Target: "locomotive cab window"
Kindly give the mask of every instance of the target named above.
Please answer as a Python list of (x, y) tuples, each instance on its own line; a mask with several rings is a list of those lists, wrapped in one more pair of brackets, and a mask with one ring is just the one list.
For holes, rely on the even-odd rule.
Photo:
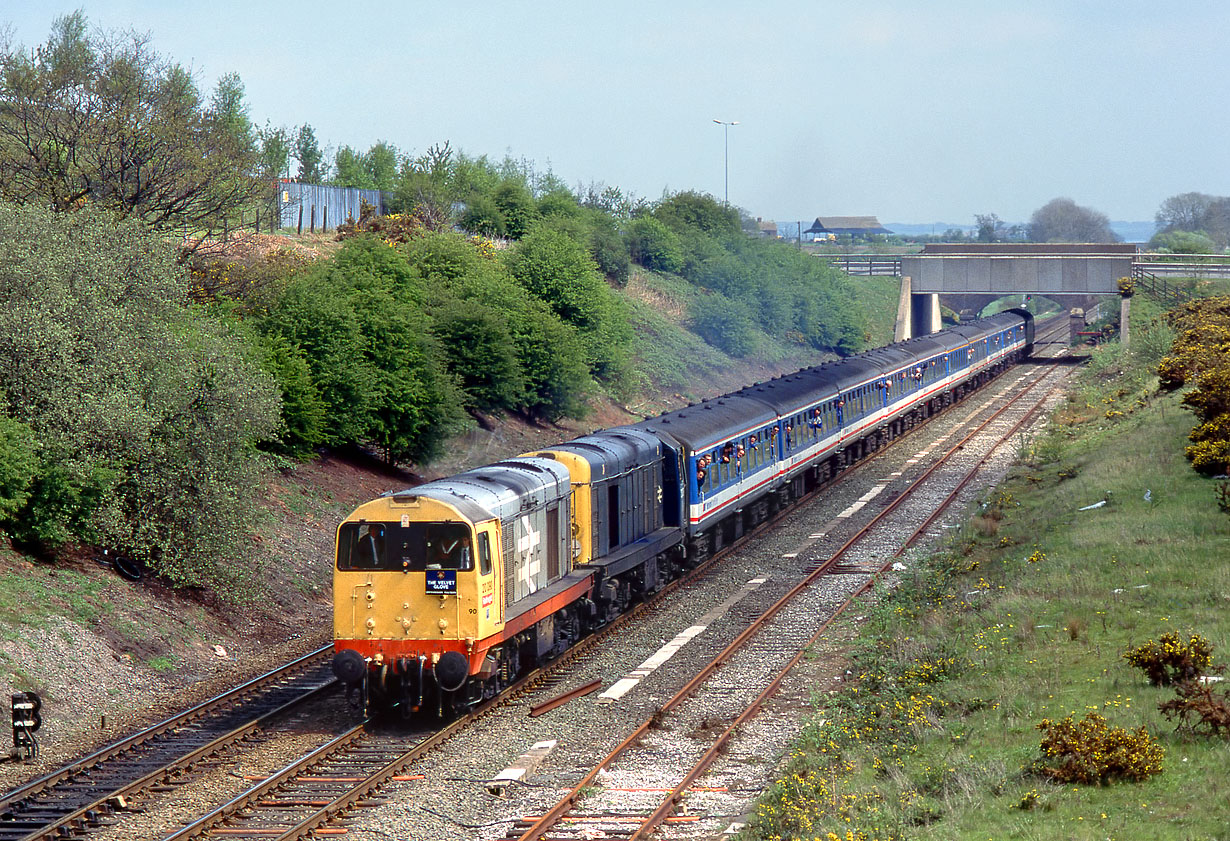
[(432, 569), (472, 570), (474, 565), (470, 531), (464, 523), (411, 523), (404, 527), (395, 523), (344, 523), (339, 531), (337, 558), (337, 569), (343, 571), (375, 570), (408, 572)]

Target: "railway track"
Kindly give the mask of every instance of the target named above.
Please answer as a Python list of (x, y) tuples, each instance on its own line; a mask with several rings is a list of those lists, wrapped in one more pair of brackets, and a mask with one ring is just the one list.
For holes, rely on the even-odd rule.
[(17, 788), (0, 797), (0, 841), (29, 841), (69, 838), (98, 827), (113, 814), (126, 808), (130, 799), (168, 781), (240, 741), (250, 739), (266, 723), (336, 685), (328, 665), (332, 646), (326, 646), (102, 749), (60, 769)]
[[(594, 681), (574, 686), (573, 674), (586, 671), (589, 662), (601, 656), (600, 644), (620, 627), (638, 620), (643, 612), (659, 609), (663, 598), (678, 588), (685, 587), (730, 552), (736, 551), (755, 536), (750, 536), (697, 569), (694, 575), (679, 581), (650, 602), (582, 642), (546, 668), (530, 675), (497, 699), (433, 735), (414, 734), (402, 737), (409, 745), (403, 754), (391, 760), (377, 751), (372, 757), (345, 758), (348, 774), (334, 774), (299, 760), (231, 803), (167, 839), (175, 841), (206, 837), (293, 839), (321, 832), (331, 822), (335, 822), (356, 804), (376, 805), (373, 793), (392, 781), (414, 782), (426, 775), (405, 773), (447, 741), (466, 731), (476, 720), (498, 706), (509, 707), (520, 694), (533, 689), (538, 694), (562, 691), (554, 698), (529, 710), (534, 716), (594, 690)], [(702, 686), (724, 662), (735, 656), (741, 644), (759, 645), (754, 656), (762, 660), (785, 659), (796, 662), (811, 642), (823, 632), (823, 628), (807, 639), (788, 641), (759, 639), (753, 627), (691, 682), (690, 687)], [(834, 575), (857, 576), (866, 582), (878, 573), (848, 559), (861, 538), (914, 494), (904, 493), (841, 551), (813, 566), (813, 575), (795, 587), (794, 594), (805, 592), (810, 584)], [(767, 610), (750, 600), (736, 609), (748, 626), (769, 622), (790, 604), (792, 596), (781, 598), (778, 605)], [(625, 750), (656, 728), (673, 708), (669, 702), (643, 723), (623, 745)], [(598, 770), (610, 766), (611, 758), (598, 763), (587, 777), (573, 791), (578, 794), (588, 791)], [(699, 766), (667, 797), (666, 804), (677, 802), (682, 792), (703, 766)], [(738, 726), (737, 722), (708, 750), (709, 761), (721, 752), (722, 746)], [(350, 744), (363, 745), (378, 737), (359, 728)], [(962, 451), (976, 432), (972, 432), (950, 450), (949, 457)], [(980, 429), (1000, 418), (1004, 408), (982, 421)], [(321, 789), (325, 782), (345, 784), (324, 794)], [(736, 696), (730, 686), (719, 686), (718, 695)], [(785, 625), (797, 628), (807, 625), (796, 617)], [(1026, 419), (1022, 418), (1002, 439), (1010, 438)], [(931, 525), (933, 516), (917, 529), (915, 537)], [(802, 610), (814, 613), (818, 606), (808, 602)], [(825, 487), (831, 488), (845, 479), (847, 472)], [(296, 793), (306, 791), (318, 794), (313, 798)], [(931, 512), (936, 516), (944, 509), (942, 505)], [(923, 476), (913, 486), (924, 487)], [(524, 837), (543, 837), (542, 832)], [(497, 792), (490, 783), (487, 790)], [(624, 833), (626, 826), (614, 831)], [(686, 688), (678, 703), (686, 697)], [(527, 833), (534, 832), (524, 824)]]
[[(836, 619), (891, 568), (932, 527), (997, 450), (1034, 419), (1058, 386), (1045, 385), (1053, 365), (1003, 406), (979, 422), (897, 496), (832, 553), (816, 558), (807, 575), (763, 610), (749, 606), (742, 612), (754, 613), (742, 631), (657, 710), (638, 725), (621, 743), (594, 764), (553, 807), (513, 824), (506, 837), (530, 841), (545, 838), (646, 838), (673, 820), (672, 834), (694, 836), (697, 813), (676, 814), (690, 792), (714, 792), (713, 788), (695, 788), (698, 780), (723, 754), (741, 726), (757, 714)], [(741, 674), (760, 671), (757, 690), (740, 692), (720, 672), (741, 658), (742, 664), (731, 669)], [(837, 575), (857, 578), (857, 583), (839, 604), (831, 605), (832, 591), (822, 586), (825, 579)], [(948, 492), (935, 501), (930, 477), (952, 469), (955, 461), (961, 478), (941, 480)], [(884, 531), (900, 534), (900, 516), (917, 523), (904, 539), (885, 539)], [(980, 454), (971, 459), (967, 448), (989, 429), (992, 440), (979, 446)], [(725, 708), (730, 715), (716, 726), (712, 711)], [(711, 824), (701, 833), (705, 838), (723, 831)], [(696, 715), (689, 704), (704, 711)], [(756, 668), (772, 662), (772, 669)]]
[[(545, 669), (529, 675), (503, 695), (443, 729), (408, 732), (373, 728), (369, 723), (359, 725), (265, 779), (226, 804), (171, 835), (167, 839), (211, 837), (242, 838), (299, 838), (318, 831), (355, 806), (379, 803), (377, 791), (392, 781), (413, 779), (404, 772), (497, 705), (509, 702), (526, 689), (553, 690), (561, 667), (571, 663), (574, 672), (596, 654), (598, 644), (622, 626), (634, 622), (722, 558), (760, 536), (775, 523), (792, 515), (784, 512), (658, 595), (575, 647)], [(251, 734), (261, 722), (331, 684), (331, 678), (301, 697), (270, 708), (259, 720), (253, 715), (236, 712), (218, 715), (221, 698), (255, 693), (253, 685), (269, 679), (275, 672), (108, 748), (70, 767), (7, 794), (0, 802), (0, 840), (78, 837), (105, 823), (107, 813), (133, 795), (164, 782), (207, 757)], [(814, 578), (841, 571), (842, 560), (832, 560), (816, 568)], [(319, 658), (317, 674), (327, 676), (327, 647), (308, 656)], [(141, 754), (129, 753), (143, 743), (165, 741), (168, 746)], [(826, 492), (845, 481), (854, 471), (844, 471), (821, 490)], [(162, 734), (183, 730), (177, 748), (169, 746), (175, 741)], [(247, 718), (228, 731), (218, 733), (219, 727)], [(751, 601), (739, 610), (760, 612)], [(122, 771), (95, 772), (108, 765)], [(306, 658), (277, 671), (282, 672), (304, 662)], [(200, 741), (207, 731), (213, 738)], [(1046, 342), (1039, 328), (1039, 343)], [(101, 782), (110, 773), (114, 780)]]

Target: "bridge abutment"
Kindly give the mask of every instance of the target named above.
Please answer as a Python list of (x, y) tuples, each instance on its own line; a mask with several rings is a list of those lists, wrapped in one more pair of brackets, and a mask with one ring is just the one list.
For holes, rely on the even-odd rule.
[(901, 279), (897, 316), (894, 333), (894, 341), (899, 341), (936, 332), (942, 328), (938, 293), (913, 293), (911, 278), (904, 275)]

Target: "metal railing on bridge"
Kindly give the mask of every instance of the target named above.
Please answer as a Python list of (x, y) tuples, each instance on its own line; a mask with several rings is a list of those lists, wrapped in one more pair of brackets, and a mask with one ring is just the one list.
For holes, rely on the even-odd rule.
[(835, 267), (849, 275), (856, 276), (880, 276), (899, 277), (901, 273), (901, 265), (900, 256), (894, 255), (849, 254), (819, 254), (820, 258), (826, 260)]

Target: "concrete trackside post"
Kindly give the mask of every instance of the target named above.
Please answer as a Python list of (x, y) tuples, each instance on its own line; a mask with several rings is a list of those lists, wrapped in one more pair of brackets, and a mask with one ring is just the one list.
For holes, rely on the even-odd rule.
[(1130, 345), (1130, 295), (1121, 295), (1120, 302), (1120, 339), (1121, 347), (1126, 350)]

